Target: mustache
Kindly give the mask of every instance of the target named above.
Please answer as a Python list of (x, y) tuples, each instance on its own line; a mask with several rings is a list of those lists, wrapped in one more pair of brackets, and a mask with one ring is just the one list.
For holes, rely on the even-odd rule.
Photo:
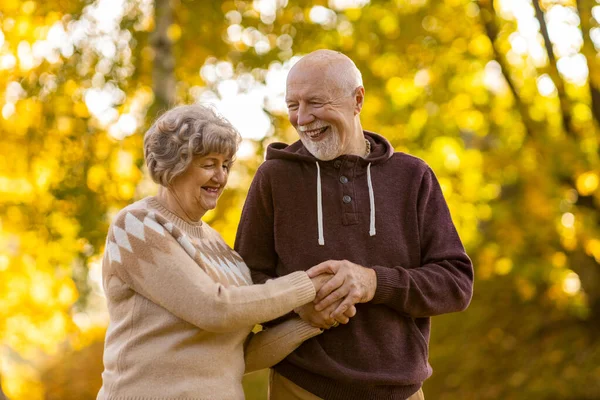
[(297, 128), (300, 132), (304, 132), (323, 128), (324, 127), (328, 126), (329, 125), (320, 121), (317, 121), (307, 125), (298, 125)]

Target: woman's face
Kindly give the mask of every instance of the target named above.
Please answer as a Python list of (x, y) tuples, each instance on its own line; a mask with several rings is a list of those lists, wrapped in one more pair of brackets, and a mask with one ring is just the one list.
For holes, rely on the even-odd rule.
[(195, 214), (204, 215), (207, 211), (216, 208), (217, 201), (227, 183), (229, 171), (232, 163), (230, 157), (217, 153), (211, 153), (204, 156), (194, 158), (185, 172), (176, 178), (172, 185), (172, 189), (175, 190), (184, 207)]

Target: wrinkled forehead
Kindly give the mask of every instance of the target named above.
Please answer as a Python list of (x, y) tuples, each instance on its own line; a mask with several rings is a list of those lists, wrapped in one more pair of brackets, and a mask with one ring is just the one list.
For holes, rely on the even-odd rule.
[(324, 63), (305, 63), (307, 64), (297, 65), (289, 72), (286, 82), (286, 99), (296, 98), (298, 97), (302, 98), (311, 95), (325, 95), (329, 97), (336, 96), (343, 91), (341, 78), (339, 80), (339, 74), (335, 74), (335, 68), (328, 64)]

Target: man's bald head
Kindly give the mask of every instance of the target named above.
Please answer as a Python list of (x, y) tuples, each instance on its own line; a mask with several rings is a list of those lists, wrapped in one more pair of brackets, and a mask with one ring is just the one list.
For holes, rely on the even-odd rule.
[(302, 58), (292, 67), (288, 76), (288, 81), (295, 72), (315, 71), (315, 73), (324, 74), (327, 80), (332, 81), (341, 91), (345, 95), (352, 95), (357, 88), (363, 86), (362, 77), (361, 73), (352, 60), (345, 55), (339, 52), (325, 49), (321, 49), (310, 53)]
[(318, 159), (325, 161), (333, 159), (343, 154), (364, 156), (366, 144), (359, 117), (364, 101), (364, 91), (361, 74), (352, 61), (343, 54), (328, 50), (318, 50), (303, 57), (289, 72), (286, 84), (286, 102), (288, 109), (289, 120), (296, 129), (305, 148)]

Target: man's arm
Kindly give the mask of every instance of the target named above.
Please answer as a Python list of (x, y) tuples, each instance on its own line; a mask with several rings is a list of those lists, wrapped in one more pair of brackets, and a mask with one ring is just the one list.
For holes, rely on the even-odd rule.
[(250, 187), (242, 212), (236, 236), (234, 248), (241, 256), (251, 271), (253, 283), (263, 283), (276, 277), (275, 268), (277, 264), (277, 255), (275, 251), (274, 236), (274, 212), (270, 182), (259, 167)]
[(385, 304), (399, 312), (414, 317), (424, 317), (464, 310), (471, 301), (473, 282), (473, 270), (471, 261), (466, 253), (455, 228), (438, 182), (433, 172), (428, 167), (422, 179), (417, 208), (420, 233), (421, 265), (416, 268), (377, 266), (368, 268), (346, 261), (328, 261), (311, 268), (308, 272), (310, 277), (326, 272), (336, 275), (320, 289), (315, 300), (317, 309), (324, 309), (340, 299), (344, 298), (341, 304), (332, 314), (334, 318), (357, 302), (372, 302), (378, 304)]

